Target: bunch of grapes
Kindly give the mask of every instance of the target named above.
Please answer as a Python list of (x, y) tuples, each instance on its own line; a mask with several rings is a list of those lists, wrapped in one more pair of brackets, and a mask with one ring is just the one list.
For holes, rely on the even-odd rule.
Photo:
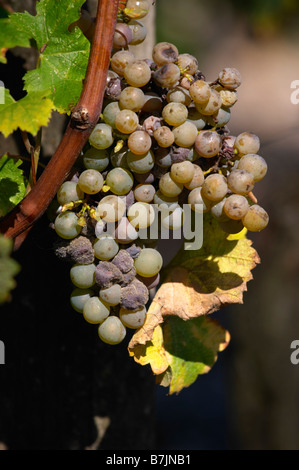
[(161, 42), (155, 45), (150, 59), (137, 60), (128, 46), (141, 43), (146, 38), (146, 29), (140, 20), (149, 10), (148, 0), (128, 0), (119, 11), (102, 113), (78, 162), (81, 166), (79, 172), (69, 181), (63, 183), (57, 194), (59, 209), (53, 225), (58, 236), (62, 239), (56, 248), (57, 255), (72, 262), (70, 277), (74, 287), (71, 297), (71, 305), (87, 322), (98, 325), (98, 335), (105, 343), (118, 344), (125, 338), (127, 328), (136, 329), (142, 327), (146, 318), (146, 308), (149, 298), (149, 291), (159, 284), (163, 258), (156, 248), (156, 240), (146, 239), (144, 234), (159, 216), (161, 223), (170, 230), (180, 230), (184, 222), (184, 208), (186, 204), (195, 213), (211, 213), (226, 233), (238, 233), (244, 228), (254, 232), (264, 229), (268, 223), (268, 214), (257, 202), (252, 192), (255, 184), (267, 174), (267, 163), (259, 154), (260, 142), (257, 135), (245, 132), (237, 136), (231, 135), (227, 127), (233, 106), (238, 99), (237, 89), (241, 84), (241, 74), (234, 68), (223, 68), (215, 81), (208, 82), (199, 68), (197, 58), (187, 53), (180, 54), (176, 46), (167, 42)]

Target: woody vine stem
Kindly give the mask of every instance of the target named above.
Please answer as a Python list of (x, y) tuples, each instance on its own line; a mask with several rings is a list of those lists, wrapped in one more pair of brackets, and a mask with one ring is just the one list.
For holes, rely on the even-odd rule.
[(21, 203), (17, 206), (1, 221), (0, 230), (5, 236), (14, 239), (15, 249), (19, 247), (24, 239), (24, 235), (43, 214), (54, 197), (62, 183), (66, 179), (78, 156), (89, 137), (100, 116), (106, 83), (106, 77), (109, 66), (118, 9), (119, 0), (99, 0), (97, 12), (94, 38), (92, 44), (85, 81), (80, 99), (73, 111), (65, 133), (59, 146), (45, 169), (30, 192)]

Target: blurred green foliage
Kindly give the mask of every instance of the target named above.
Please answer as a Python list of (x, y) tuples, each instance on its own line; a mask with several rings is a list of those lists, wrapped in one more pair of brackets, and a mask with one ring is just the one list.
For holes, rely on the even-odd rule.
[(294, 29), (298, 29), (299, 11), (299, 4), (298, 0), (230, 0), (232, 5), (236, 12), (243, 14), (246, 18), (248, 24), (255, 34), (262, 35), (284, 34), (289, 28)]
[[(238, 28), (240, 23), (249, 36), (259, 39), (281, 36), (288, 37), (292, 39), (299, 38), (299, 0), (197, 0), (156, 0), (157, 16), (157, 40), (174, 42), (180, 50), (185, 50), (192, 54), (196, 51), (201, 50), (203, 54), (207, 46), (214, 39), (219, 40), (219, 33), (214, 32), (221, 27), (221, 33), (225, 35), (232, 28)], [(194, 44), (195, 36), (200, 38), (201, 44)]]

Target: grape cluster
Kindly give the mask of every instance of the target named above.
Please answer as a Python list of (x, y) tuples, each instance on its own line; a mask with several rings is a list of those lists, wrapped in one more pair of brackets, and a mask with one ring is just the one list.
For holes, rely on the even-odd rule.
[(237, 89), (241, 84), (241, 74), (234, 68), (222, 69), (214, 82), (207, 81), (199, 69), (197, 58), (187, 53), (180, 54), (176, 46), (165, 41), (154, 45), (151, 59), (137, 60), (128, 47), (140, 43), (146, 38), (146, 29), (140, 20), (149, 10), (148, 0), (128, 0), (119, 11), (101, 118), (93, 130), (78, 162), (82, 167), (72, 180), (63, 183), (57, 194), (59, 212), (54, 221), (55, 232), (62, 240), (56, 248), (57, 255), (72, 262), (70, 277), (74, 287), (71, 297), (71, 306), (82, 314), (87, 323), (98, 324), (98, 336), (106, 343), (117, 344), (125, 338), (126, 328), (137, 329), (144, 324), (149, 291), (159, 284), (163, 259), (152, 240), (140, 239), (140, 233), (150, 227), (157, 216), (158, 207), (162, 224), (172, 231), (183, 226), (185, 204), (195, 212), (211, 213), (226, 233), (238, 233), (244, 228), (254, 232), (264, 229), (268, 223), (268, 214), (257, 202), (252, 192), (255, 184), (267, 174), (267, 163), (259, 154), (260, 140), (255, 134), (244, 132), (237, 136), (231, 135), (227, 127), (233, 106), (238, 98)]

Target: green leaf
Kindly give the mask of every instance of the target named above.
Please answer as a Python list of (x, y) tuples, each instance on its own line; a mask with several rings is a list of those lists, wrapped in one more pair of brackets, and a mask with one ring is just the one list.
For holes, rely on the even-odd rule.
[(36, 17), (26, 12), (13, 14), (7, 19), (0, 20), (0, 62), (6, 62), (5, 53), (8, 48), (17, 46), (30, 47), (30, 40), (34, 40), (40, 52), (37, 69), (27, 72), (24, 77), (26, 92), (40, 92), (41, 96), (50, 98), (53, 102), (52, 107), (62, 113), (69, 113), (72, 107), (78, 102), (82, 89), (87, 67), (90, 49), (90, 44), (78, 27), (69, 32), (68, 27), (80, 17), (80, 10), (85, 0), (42, 0), (36, 3)]
[(25, 197), (26, 191), (26, 181), (22, 170), (18, 167), (22, 164), (22, 160), (15, 160), (5, 155), (0, 159), (0, 217), (4, 216)]
[(7, 50), (16, 46), (26, 47), (30, 47), (30, 41), (27, 33), (17, 28), (16, 25), (12, 24), (10, 18), (1, 18), (0, 21), (0, 63), (6, 63), (7, 61), (5, 54)]
[(44, 93), (31, 91), (23, 98), (18, 101), (15, 101), (6, 88), (5, 91), (4, 104), (0, 104), (0, 130), (4, 135), (6, 137), (18, 128), (24, 131), (31, 133), (32, 135), (36, 135), (41, 126), (45, 126), (47, 125), (51, 115), (53, 107), (53, 102), (49, 99), (44, 97)]
[(10, 257), (13, 245), (13, 242), (9, 239), (5, 238), (4, 236), (0, 235), (0, 305), (9, 300), (10, 295), (10, 291), (15, 288), (16, 284), (14, 277), (20, 271), (20, 267), (18, 263)]
[(230, 339), (229, 333), (216, 321), (207, 316), (203, 316), (187, 321), (185, 321), (177, 317), (171, 317), (167, 318), (162, 326), (158, 325), (154, 331), (151, 340), (144, 345), (139, 344), (134, 351), (135, 360), (142, 365), (150, 364), (153, 373), (156, 374), (156, 382), (165, 387), (169, 387), (169, 394), (178, 393), (185, 387), (187, 387), (194, 383), (198, 376), (209, 372), (217, 360), (218, 352), (223, 351), (229, 343)]
[(77, 102), (81, 93), (88, 63), (90, 44), (78, 27), (70, 32), (68, 30), (69, 25), (80, 17), (80, 8), (85, 0), (41, 0), (37, 5), (37, 16), (32, 16), (27, 13), (19, 13), (12, 16), (11, 21), (36, 41), (38, 47), (41, 51), (39, 59), (39, 67), (34, 70), (27, 72), (24, 78), (25, 84), (25, 90), (29, 92), (38, 91), (52, 99), (55, 107), (60, 113), (69, 113), (71, 109)]
[[(194, 383), (199, 375), (208, 373), (217, 360), (217, 353), (224, 350), (228, 345), (230, 338), (229, 333), (219, 325), (219, 323), (205, 316), (193, 319), (188, 321), (184, 321), (177, 317), (172, 317), (167, 320), (163, 326), (164, 346), (169, 364), (171, 376), (169, 386), (169, 394), (178, 393), (185, 387), (187, 387)], [(163, 382), (163, 376), (159, 379)]]

